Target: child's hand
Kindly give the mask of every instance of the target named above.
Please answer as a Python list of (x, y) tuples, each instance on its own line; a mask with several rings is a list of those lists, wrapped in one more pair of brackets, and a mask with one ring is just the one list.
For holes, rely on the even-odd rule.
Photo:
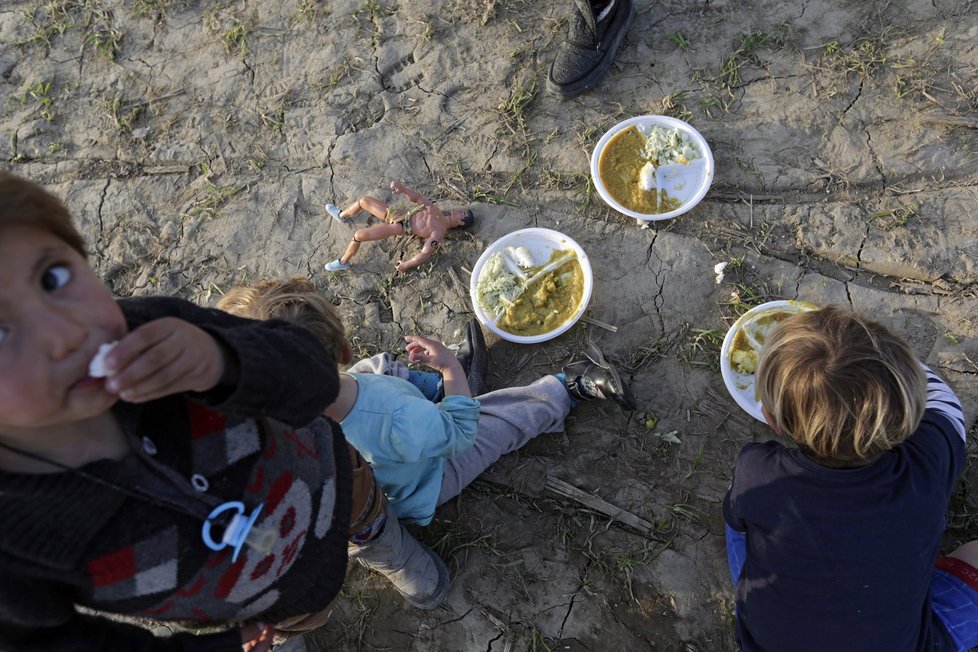
[(460, 366), (453, 354), (441, 342), (415, 335), (409, 335), (404, 337), (407, 343), (406, 349), (411, 362), (424, 364), (438, 371), (443, 372), (452, 365)]
[(221, 380), (230, 362), (231, 354), (225, 354), (217, 340), (200, 328), (178, 318), (166, 317), (144, 324), (126, 335), (108, 355), (106, 362), (110, 374), (105, 388), (128, 402), (144, 402), (168, 395), (189, 391), (206, 391), (215, 387)]
[(471, 396), (467, 380), (460, 364), (451, 351), (438, 341), (414, 335), (404, 336), (407, 343), (406, 349), (409, 361), (422, 363), (442, 373), (445, 395), (456, 395)]
[(400, 182), (395, 180), (391, 182), (390, 187), (394, 194), (403, 193), (403, 186)]
[(242, 628), (241, 633), (242, 648), (243, 652), (270, 652), (275, 631), (275, 629), (270, 625), (252, 624)]

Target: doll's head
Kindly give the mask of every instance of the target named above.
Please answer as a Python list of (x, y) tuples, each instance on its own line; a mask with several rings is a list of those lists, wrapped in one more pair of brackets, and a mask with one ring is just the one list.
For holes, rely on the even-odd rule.
[(451, 228), (470, 228), (474, 223), (474, 213), (469, 209), (454, 209), (448, 212), (449, 223)]
[(865, 464), (910, 436), (921, 421), (926, 401), (926, 379), (921, 366), (905, 343), (879, 323), (866, 319), (841, 306), (828, 306), (820, 310), (798, 313), (780, 322), (766, 341), (761, 352), (757, 374), (757, 393), (772, 429), (798, 444), (800, 449), (817, 461), (832, 466), (853, 466)]
[(241, 286), (232, 288), (217, 302), (217, 308), (238, 316), (254, 319), (281, 319), (304, 327), (315, 335), (338, 364), (348, 364), (352, 355), (343, 324), (333, 304), (317, 291), (310, 279), (296, 275), (289, 280), (264, 280), (253, 286)]

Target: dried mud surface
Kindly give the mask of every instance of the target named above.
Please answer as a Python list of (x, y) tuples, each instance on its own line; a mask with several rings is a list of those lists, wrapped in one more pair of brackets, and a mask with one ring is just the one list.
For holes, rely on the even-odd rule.
[[(772, 435), (729, 399), (717, 369), (718, 342), (735, 317), (750, 305), (776, 298), (848, 303), (893, 327), (958, 391), (971, 427), (978, 407), (977, 219), (978, 7), (958, 1), (640, 2), (637, 18), (604, 84), (571, 102), (546, 95), (544, 81), (571, 3), (458, 0), (446, 2), (348, 1), (6, 0), (0, 9), (0, 155), (8, 168), (45, 184), (66, 199), (91, 243), (93, 264), (117, 295), (172, 294), (209, 304), (230, 285), (270, 276), (309, 275), (340, 308), (360, 353), (402, 349), (402, 333), (419, 332), (456, 344), (471, 313), (467, 274), (486, 245), (509, 231), (538, 225), (566, 232), (588, 250), (596, 277), (588, 316), (618, 327), (617, 333), (584, 321), (556, 340), (528, 347), (490, 339), (493, 387), (525, 383), (559, 368), (593, 339), (625, 370), (642, 407), (631, 416), (608, 404), (577, 408), (564, 433), (542, 435), (446, 506), (419, 536), (443, 553), (455, 575), (447, 605), (427, 614), (407, 608), (381, 578), (354, 568), (333, 621), (315, 637), (323, 649), (462, 650), (732, 650), (732, 597), (725, 562), (720, 504), (739, 446)], [(688, 119), (712, 143), (717, 171), (712, 190), (698, 207), (680, 218), (645, 229), (603, 205), (588, 182), (589, 153), (604, 131), (623, 118), (660, 112)], [(385, 198), (395, 177), (448, 205), (472, 205), (478, 224), (468, 232), (454, 231), (432, 265), (397, 276), (392, 263), (417, 251), (418, 241), (365, 244), (349, 273), (327, 275), (322, 265), (342, 252), (354, 228), (331, 220), (322, 206), (370, 193)], [(643, 535), (545, 487), (547, 477), (566, 483), (655, 524)], [(953, 508), (947, 546), (976, 534), (970, 469)], [(712, 267), (731, 262), (718, 285)]]

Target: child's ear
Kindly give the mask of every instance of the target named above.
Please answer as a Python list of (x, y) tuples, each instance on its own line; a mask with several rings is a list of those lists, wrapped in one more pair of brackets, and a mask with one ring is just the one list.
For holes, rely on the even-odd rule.
[(773, 416), (770, 412), (766, 407), (762, 406), (762, 412), (764, 417), (767, 424), (777, 435), (781, 436), (782, 434), (781, 428), (778, 425)]
[(347, 366), (352, 363), (354, 355), (351, 343), (348, 340), (344, 339), (341, 351), (340, 359), (336, 361), (343, 366)]

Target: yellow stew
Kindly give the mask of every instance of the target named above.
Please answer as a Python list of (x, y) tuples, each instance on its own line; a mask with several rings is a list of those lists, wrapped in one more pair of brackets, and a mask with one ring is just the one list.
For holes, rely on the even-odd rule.
[[(582, 299), (584, 290), (584, 275), (577, 256), (534, 281), (497, 320), (496, 325), (503, 330), (514, 335), (525, 336), (539, 335), (554, 330), (570, 319), (576, 311)], [(551, 261), (564, 256), (569, 252), (564, 250), (554, 252), (551, 257)]]
[[(669, 212), (679, 207), (681, 203), (678, 199), (672, 198), (664, 190), (660, 193), (654, 188), (648, 191), (642, 189), (640, 183), (640, 171), (648, 161), (642, 154), (646, 139), (634, 125), (623, 130), (610, 139), (601, 154), (599, 161), (599, 175), (608, 192), (619, 204), (633, 211), (644, 214), (653, 214)], [(657, 207), (657, 194), (662, 197)]]

